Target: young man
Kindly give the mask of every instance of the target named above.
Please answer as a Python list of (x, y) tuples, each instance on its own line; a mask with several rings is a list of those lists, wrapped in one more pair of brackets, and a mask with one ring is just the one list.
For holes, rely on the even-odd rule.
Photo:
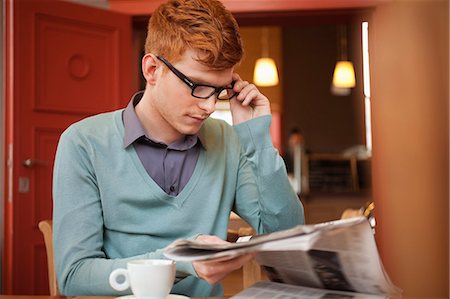
[[(108, 277), (115, 268), (125, 267), (128, 260), (143, 258), (164, 258), (163, 249), (174, 240), (182, 238), (194, 238), (208, 242), (225, 242), (230, 211), (235, 211), (259, 233), (266, 233), (292, 227), (303, 222), (303, 208), (289, 184), (283, 161), (273, 147), (269, 132), (271, 119), (269, 101), (254, 85), (244, 81), (233, 70), (242, 59), (243, 51), (236, 21), (220, 2), (215, 0), (170, 0), (155, 11), (150, 20), (146, 45), (146, 54), (142, 60), (142, 69), (146, 82), (145, 91), (134, 95), (126, 109), (94, 116), (72, 125), (62, 135), (58, 146), (54, 171), (54, 249), (57, 278), (61, 292), (66, 295), (121, 295), (109, 286)], [(230, 260), (187, 263), (177, 262), (177, 278), (171, 292), (191, 296), (222, 296), (222, 288), (218, 282), (228, 273), (242, 266), (252, 256), (244, 255)], [(221, 121), (208, 118), (215, 108), (217, 99), (230, 101), (234, 127)]]

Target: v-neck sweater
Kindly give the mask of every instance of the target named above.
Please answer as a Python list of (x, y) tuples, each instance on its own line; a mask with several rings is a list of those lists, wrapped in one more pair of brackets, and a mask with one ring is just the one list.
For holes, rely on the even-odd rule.
[[(115, 268), (126, 268), (126, 261), (143, 258), (164, 258), (163, 249), (176, 239), (195, 238), (198, 234), (215, 235), (226, 238), (230, 212), (234, 211), (250, 224), (258, 233), (266, 233), (292, 227), (304, 222), (303, 208), (297, 196), (289, 184), (283, 160), (273, 146), (269, 132), (271, 116), (259, 117), (232, 127), (225, 122), (211, 118), (205, 121), (201, 129), (204, 136), (207, 150), (202, 149), (192, 176), (182, 191), (175, 198), (164, 192), (147, 173), (133, 147), (123, 148), (124, 129), (121, 109), (87, 118), (70, 126), (61, 136), (57, 150), (54, 168), (53, 191), (54, 207), (53, 216), (55, 268), (60, 291), (65, 295), (127, 295), (131, 291), (117, 292), (108, 284), (109, 275)], [(220, 284), (211, 285), (198, 277), (191, 263), (177, 262), (177, 277), (172, 292), (189, 296), (221, 296), (223, 292)]]

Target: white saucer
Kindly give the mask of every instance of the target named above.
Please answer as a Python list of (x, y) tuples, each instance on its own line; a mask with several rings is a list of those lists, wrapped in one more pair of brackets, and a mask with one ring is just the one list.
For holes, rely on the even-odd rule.
[[(183, 295), (174, 294), (170, 294), (165, 298), (168, 299), (189, 299), (191, 298)], [(116, 297), (116, 299), (136, 299), (138, 298), (134, 295), (126, 295), (124, 296)]]
[(169, 294), (167, 298), (166, 296), (166, 299), (189, 299), (191, 298), (183, 295), (173, 294)]

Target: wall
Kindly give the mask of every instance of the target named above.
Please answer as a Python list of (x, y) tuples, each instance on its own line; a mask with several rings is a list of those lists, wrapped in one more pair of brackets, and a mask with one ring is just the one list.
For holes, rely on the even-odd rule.
[[(362, 92), (361, 37), (360, 20), (350, 20), (347, 29), (349, 58), (354, 62), (357, 84), (349, 96), (336, 96), (331, 93), (330, 89), (334, 67), (338, 56), (338, 29), (337, 24), (343, 24), (341, 20), (331, 21), (324, 20), (323, 24), (306, 24), (299, 26), (291, 26), (283, 28), (284, 68), (283, 134), (286, 145), (289, 132), (294, 126), (301, 129), (305, 138), (306, 149), (315, 153), (336, 153), (357, 144), (365, 144), (364, 119), (364, 97)], [(316, 223), (338, 219), (346, 208), (359, 208), (371, 200), (371, 194), (369, 189), (367, 192), (351, 194), (325, 193), (314, 193), (307, 196), (301, 195), (307, 223)]]
[(84, 5), (91, 6), (103, 9), (107, 9), (109, 8), (109, 4), (108, 0), (64, 0), (62, 1), (72, 2)]
[[(253, 73), (256, 60), (262, 56), (262, 36), (264, 27), (243, 26), (240, 27), (240, 31), (244, 46), (245, 51), (244, 58), (240, 66), (235, 69), (241, 77), (250, 82), (253, 82)], [(283, 70), (282, 47), (281, 35), (282, 31), (280, 27), (272, 26), (268, 26), (267, 29), (268, 41), (269, 39), (268, 47), (269, 45), (268, 52), (269, 56), (275, 60), (278, 69), (280, 82), (278, 85), (271, 87), (258, 87), (262, 93), (268, 97), (271, 103), (272, 110), (277, 112), (281, 111), (283, 92), (282, 94), (283, 78), (281, 75)]]
[(448, 1), (395, 1), (378, 6), (369, 25), (372, 77), (373, 147), (373, 194), (376, 205), (377, 229), (377, 241), (384, 264), (393, 281), (404, 290), (404, 297), (429, 298), (433, 297), (448, 298), (449, 289), (449, 221), (449, 91), (448, 58), (449, 52)]
[(261, 27), (247, 26), (240, 27), (240, 31), (245, 51), (243, 60), (240, 65), (236, 68), (236, 72), (245, 80), (251, 82), (253, 81), (253, 73), (256, 60), (263, 55), (262, 46), (263, 31), (267, 28), (266, 32), (268, 40), (268, 56), (274, 59), (278, 69), (280, 81), (278, 85), (270, 87), (258, 87), (261, 92), (270, 100), (272, 113), (272, 118), (271, 133), (274, 146), (281, 152), (281, 117), (283, 98), (283, 79), (281, 75), (283, 70), (282, 59), (282, 47), (281, 36), (282, 32), (280, 27), (274, 26)]
[[(284, 66), (284, 98), (283, 114), (284, 140), (287, 140), (288, 134), (293, 127), (297, 127), (302, 130), (306, 140), (306, 148), (313, 152), (320, 152), (324, 153), (339, 152), (351, 146), (358, 144), (364, 144), (364, 118), (361, 72), (360, 64), (355, 64), (355, 69), (357, 80), (357, 86), (349, 96), (338, 96), (332, 95), (330, 89), (333, 71), (338, 55), (337, 29), (335, 24), (326, 24), (322, 25), (308, 25), (283, 28)], [(360, 61), (360, 45), (354, 49), (351, 48), (353, 35), (360, 39), (360, 35), (351, 33), (359, 26), (353, 24), (348, 30), (349, 57), (354, 61)]]

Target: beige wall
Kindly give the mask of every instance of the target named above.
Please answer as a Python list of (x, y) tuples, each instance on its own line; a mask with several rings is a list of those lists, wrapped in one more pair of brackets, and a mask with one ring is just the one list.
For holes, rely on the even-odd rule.
[(376, 237), (385, 266), (393, 281), (403, 289), (405, 297), (428, 298), (435, 297), (448, 298), (449, 292), (449, 244), (449, 221), (449, 109), (448, 44), (449, 40), (448, 21), (448, 1), (396, 1), (378, 6), (369, 25), (372, 75), (373, 157), (373, 194), (376, 205), (377, 229)]

